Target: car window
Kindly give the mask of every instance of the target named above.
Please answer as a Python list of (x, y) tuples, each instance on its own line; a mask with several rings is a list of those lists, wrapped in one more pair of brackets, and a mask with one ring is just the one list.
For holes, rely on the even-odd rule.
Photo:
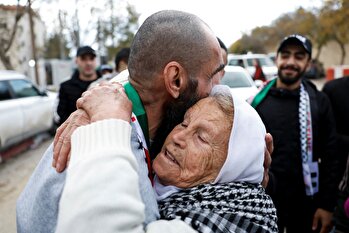
[(11, 96), (9, 87), (7, 82), (5, 81), (0, 81), (0, 101), (3, 100), (7, 100), (11, 99)]
[(262, 66), (275, 66), (275, 65), (272, 60), (268, 57), (263, 57), (265, 58), (259, 58), (259, 61)]
[(39, 92), (38, 91), (30, 82), (26, 80), (22, 80), (18, 79), (19, 80), (10, 80), (9, 82), (14, 93), (17, 98), (29, 97), (34, 96), (39, 96)]
[(241, 59), (235, 59), (233, 58), (229, 60), (228, 65), (233, 66), (239, 66), (244, 67), (243, 60)]
[(248, 66), (254, 66), (253, 61), (254, 59), (258, 59), (261, 66), (275, 66), (275, 65), (272, 60), (268, 57), (261, 57), (259, 58), (248, 58), (247, 60)]
[(238, 59), (230, 59), (228, 65), (234, 66), (238, 66)]
[(241, 72), (225, 72), (225, 74), (222, 79), (221, 82), (221, 84), (229, 86), (230, 88), (247, 87), (251, 87), (251, 84), (246, 76), (246, 74)]

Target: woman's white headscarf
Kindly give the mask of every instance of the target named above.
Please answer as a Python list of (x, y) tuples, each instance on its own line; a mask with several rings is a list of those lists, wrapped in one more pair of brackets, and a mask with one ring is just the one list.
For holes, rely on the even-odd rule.
[[(266, 129), (258, 114), (247, 102), (232, 94), (229, 87), (224, 85), (216, 85), (212, 90), (210, 96), (217, 94), (229, 95), (232, 96), (234, 108), (234, 116), (232, 129), (230, 135), (227, 158), (217, 177), (213, 183), (239, 182), (247, 182), (257, 184), (262, 182), (264, 169), (263, 167)], [(163, 186), (155, 176), (154, 185), (157, 200), (161, 200), (181, 190), (181, 189), (174, 186)]]
[(213, 183), (221, 183), (242, 181), (252, 183), (260, 183), (263, 178), (263, 174), (264, 170), (263, 165), (264, 160), (265, 140), (266, 131), (263, 123), (257, 112), (245, 101), (236, 96), (231, 92), (229, 87), (224, 85), (216, 85), (212, 90), (210, 95), (213, 95), (217, 93), (231, 95), (233, 99), (234, 109), (234, 116), (232, 129), (229, 141), (227, 158), (216, 179)]

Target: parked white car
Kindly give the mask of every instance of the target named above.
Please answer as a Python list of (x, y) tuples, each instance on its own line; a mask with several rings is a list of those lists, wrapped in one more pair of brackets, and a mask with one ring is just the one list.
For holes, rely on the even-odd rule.
[(226, 85), (230, 87), (232, 93), (234, 93), (238, 96), (245, 100), (246, 100), (252, 96), (256, 95), (258, 93), (258, 89), (255, 84), (250, 75), (245, 69), (239, 66), (226, 66), (225, 69), (225, 73), (220, 83), (221, 84)]
[(266, 55), (274, 62), (275, 65), (276, 59), (276, 55), (278, 55), (274, 52), (271, 52)]
[(229, 54), (228, 57), (228, 65), (233, 66), (240, 66), (245, 68), (253, 78), (254, 72), (255, 74), (255, 69), (253, 61), (254, 59), (258, 59), (260, 64), (262, 67), (263, 72), (265, 75), (267, 80), (273, 79), (277, 74), (277, 68), (275, 64), (267, 55), (263, 54), (245, 54), (239, 55), (233, 54)]
[(56, 93), (40, 91), (27, 77), (14, 71), (0, 71), (0, 151), (4, 150), (10, 146), (15, 144), (40, 132), (51, 130), (54, 126), (54, 104), (56, 97)]

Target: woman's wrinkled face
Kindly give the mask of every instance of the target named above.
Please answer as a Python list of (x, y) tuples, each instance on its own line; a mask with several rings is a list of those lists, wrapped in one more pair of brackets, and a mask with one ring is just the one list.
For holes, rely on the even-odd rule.
[(183, 122), (175, 127), (167, 137), (161, 151), (154, 160), (153, 167), (160, 181), (164, 185), (173, 185), (180, 188), (189, 188), (204, 183), (212, 182), (217, 176), (226, 159), (229, 138), (231, 129), (232, 119), (228, 119), (214, 100), (210, 97), (201, 100), (186, 112)]

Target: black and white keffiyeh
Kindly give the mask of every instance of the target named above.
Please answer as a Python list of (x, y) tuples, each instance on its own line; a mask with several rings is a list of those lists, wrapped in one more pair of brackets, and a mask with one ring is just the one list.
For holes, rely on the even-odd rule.
[(161, 218), (169, 220), (174, 219), (179, 219), (187, 223), (194, 229), (204, 233), (213, 232), (217, 233), (224, 232), (277, 232), (277, 223), (276, 210), (270, 197), (265, 192), (262, 186), (258, 184), (251, 184), (243, 182), (236, 183), (235, 182), (220, 184), (204, 184), (190, 189), (182, 190), (158, 202)]
[(300, 135), (301, 151), (302, 159), (303, 177), (305, 186), (306, 196), (312, 196), (318, 192), (319, 181), (318, 178), (319, 177), (318, 164), (317, 162), (313, 162), (313, 149), (312, 151), (313, 143), (312, 121), (311, 114), (310, 101), (308, 93), (304, 86), (301, 82), (300, 90), (299, 113)]

